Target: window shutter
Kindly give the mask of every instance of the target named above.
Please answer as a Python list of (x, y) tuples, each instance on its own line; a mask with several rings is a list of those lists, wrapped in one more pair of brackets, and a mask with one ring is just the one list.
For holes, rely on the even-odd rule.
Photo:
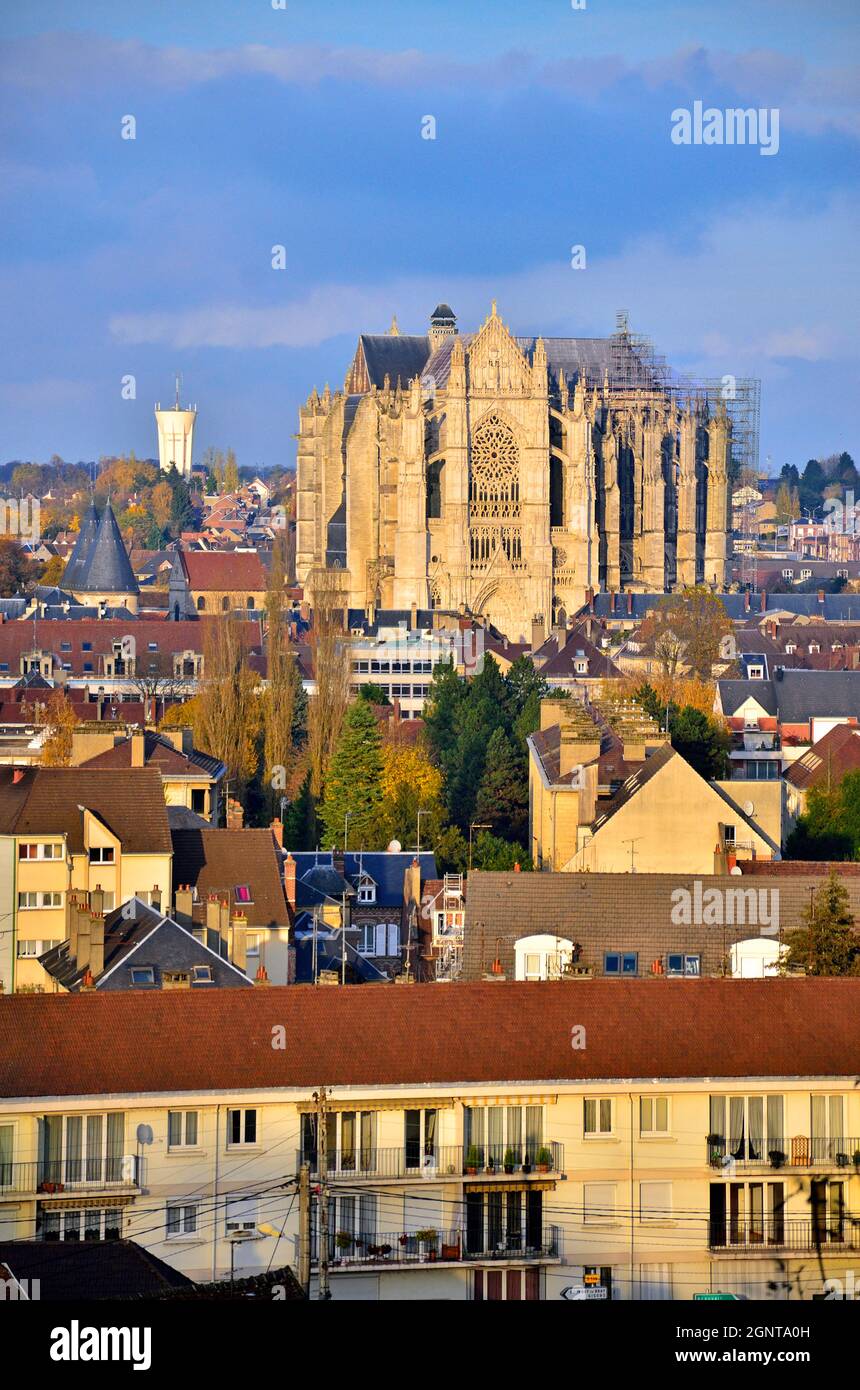
[(375, 929), (375, 954), (383, 957), (386, 953), (386, 924), (382, 923), (377, 923)]
[(390, 956), (395, 956), (399, 954), (399, 926), (395, 923), (388, 923), (388, 949), (387, 954)]

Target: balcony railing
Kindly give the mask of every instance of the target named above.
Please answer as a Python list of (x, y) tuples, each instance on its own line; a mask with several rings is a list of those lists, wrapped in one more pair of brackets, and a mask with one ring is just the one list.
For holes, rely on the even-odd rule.
[(730, 1140), (706, 1141), (707, 1164), (716, 1169), (784, 1168), (841, 1169), (860, 1169), (860, 1138), (812, 1138), (796, 1136), (789, 1139), (778, 1138), (738, 1141)]
[[(327, 1178), (332, 1181), (348, 1181), (409, 1178), (435, 1180), (482, 1176), (502, 1177), (562, 1172), (564, 1163), (564, 1147), (558, 1143), (531, 1142), (513, 1147), (504, 1145), (450, 1146), (438, 1146), (426, 1152), (407, 1146), (394, 1148), (360, 1147), (327, 1151)], [(309, 1162), (313, 1176), (319, 1172), (318, 1153), (297, 1151), (297, 1166)]]
[(758, 1251), (773, 1249), (810, 1253), (820, 1250), (860, 1251), (860, 1219), (846, 1214), (841, 1219), (821, 1222), (818, 1227), (809, 1221), (789, 1219), (754, 1219), (711, 1222), (709, 1232), (709, 1248), (713, 1251), (725, 1251), (743, 1250)]
[[(525, 1262), (557, 1258), (560, 1252), (559, 1227), (549, 1226), (531, 1234), (532, 1240), (537, 1235), (537, 1243), (529, 1244), (526, 1233), (508, 1237), (489, 1249), (485, 1237), (477, 1241), (462, 1228), (421, 1232), (399, 1232), (355, 1236), (346, 1232), (331, 1232), (329, 1236), (329, 1260), (336, 1267), (372, 1266), (401, 1264), (468, 1263), (496, 1260)], [(313, 1253), (313, 1262), (317, 1263), (316, 1247)]]
[(107, 1158), (66, 1159), (20, 1163), (0, 1163), (0, 1195), (11, 1193), (34, 1193), (40, 1196), (60, 1195), (107, 1190), (135, 1190), (139, 1188), (139, 1158), (133, 1154)]

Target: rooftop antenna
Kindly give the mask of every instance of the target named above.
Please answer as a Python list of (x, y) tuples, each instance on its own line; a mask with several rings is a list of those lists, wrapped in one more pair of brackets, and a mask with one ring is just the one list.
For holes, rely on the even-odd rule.
[(180, 397), (181, 375), (178, 371), (175, 375), (175, 408), (178, 412), (180, 408)]

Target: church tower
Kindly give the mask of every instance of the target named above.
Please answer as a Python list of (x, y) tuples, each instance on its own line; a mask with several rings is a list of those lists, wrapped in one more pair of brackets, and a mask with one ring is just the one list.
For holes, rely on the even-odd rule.
[(94, 605), (104, 603), (110, 607), (124, 607), (134, 614), (138, 611), (139, 589), (109, 500), (96, 527), (90, 525), (91, 538), (84, 551), (79, 555), (77, 543), (67, 565), (61, 584), (83, 604)]

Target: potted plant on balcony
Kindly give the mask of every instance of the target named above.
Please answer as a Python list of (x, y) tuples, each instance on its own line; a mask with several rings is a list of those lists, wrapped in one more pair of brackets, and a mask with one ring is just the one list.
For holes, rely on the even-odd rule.
[(493, 1175), (495, 1171), (495, 1163), (492, 1155), (488, 1154), (486, 1163), (485, 1172), (489, 1175)]
[(473, 1144), (468, 1147), (466, 1157), (465, 1171), (467, 1175), (476, 1175), (478, 1170), (479, 1156), (477, 1146)]
[(526, 1174), (530, 1173), (532, 1168), (531, 1157), (527, 1149), (526, 1151), (522, 1165), (522, 1172)]
[(786, 1161), (787, 1154), (783, 1151), (778, 1149), (773, 1149), (767, 1153), (773, 1168), (778, 1169), (782, 1167)]
[(546, 1146), (542, 1146), (537, 1153), (536, 1163), (538, 1172), (543, 1173), (549, 1173), (552, 1161), (552, 1157), (550, 1149)]
[(712, 1167), (723, 1167), (723, 1148), (725, 1141), (723, 1135), (712, 1133), (707, 1136), (706, 1142), (707, 1142), (709, 1153), (709, 1162)]
[(515, 1156), (512, 1148), (506, 1148), (504, 1155), (503, 1165), (505, 1174), (509, 1175), (513, 1174), (515, 1166)]
[(836, 1165), (841, 1168), (847, 1167), (851, 1161), (848, 1154), (844, 1152), (836, 1152), (835, 1159)]
[(438, 1231), (434, 1228), (427, 1228), (416, 1232), (416, 1238), (420, 1244), (424, 1246), (427, 1260), (432, 1262), (436, 1260), (438, 1251), (437, 1245), (438, 1239)]
[(854, 1166), (860, 1170), (860, 1147), (854, 1151), (853, 1160)]

